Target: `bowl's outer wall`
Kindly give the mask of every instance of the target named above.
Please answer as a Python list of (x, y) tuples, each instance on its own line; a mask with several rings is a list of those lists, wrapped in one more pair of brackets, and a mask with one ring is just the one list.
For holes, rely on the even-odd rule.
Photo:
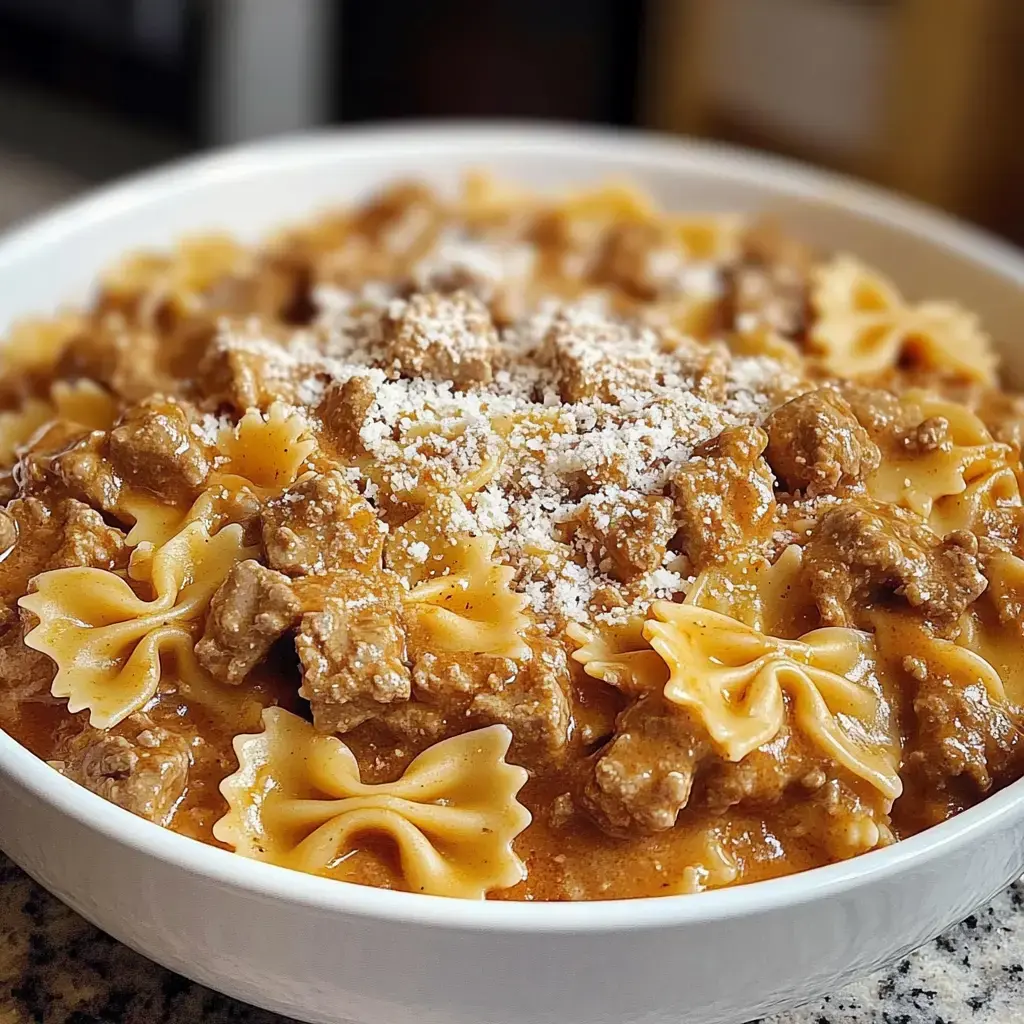
[(670, 1024), (732, 1024), (828, 993), (844, 982), (921, 944), (1001, 889), (1024, 869), (1019, 827), (1009, 825), (937, 864), (918, 865), (868, 889), (686, 927), (637, 927), (631, 930), (571, 934), (485, 933), (345, 915), (334, 910), (293, 904), (218, 882), (126, 847), (27, 795), (0, 774), (0, 815), (3, 849), (42, 884), (103, 930), (170, 968), (235, 997), (311, 1021), (357, 1021), (361, 1024)]
[[(973, 844), (954, 843), (869, 885), (850, 887), (826, 900), (810, 898), (690, 925), (643, 920), (625, 929), (529, 932), (404, 922), (283, 900), (149, 855), (64, 813), (32, 792), (0, 741), (0, 846), (31, 875), (100, 927), (153, 959), (224, 992), (306, 1020), (400, 1024), (723, 1023), (739, 1021), (821, 995), (854, 975), (903, 953), (968, 913), (1024, 869), (1021, 799)], [(0, 246), (0, 329), (18, 316), (54, 310), (68, 300), (84, 300), (100, 268), (132, 248), (167, 244), (183, 233), (225, 229), (249, 239), (328, 204), (362, 196), (384, 181), (407, 175), (453, 186), (461, 169), (488, 164), (515, 180), (546, 188), (628, 177), (672, 209), (776, 212), (792, 229), (826, 248), (850, 248), (894, 275), (913, 297), (956, 297), (984, 313), (1015, 375), (1024, 380), (1019, 351), (1009, 343), (1024, 315), (1018, 258), (983, 239), (966, 240), (915, 212), (845, 185), (768, 167), (757, 161), (633, 138), (452, 130), (448, 132), (344, 136), (262, 147), (194, 169), (177, 169), (130, 185), (48, 219)]]

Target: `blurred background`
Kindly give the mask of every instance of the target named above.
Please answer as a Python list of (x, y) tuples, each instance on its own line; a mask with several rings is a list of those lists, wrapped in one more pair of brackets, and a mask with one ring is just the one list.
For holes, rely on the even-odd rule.
[(56, 0), (0, 0), (0, 224), (21, 218), (69, 194), (130, 171), (200, 149), (326, 124), (458, 116), (539, 118), (641, 126), (741, 143), (865, 177), (933, 203), (1024, 244), (1024, 191), (1017, 186), (1024, 157), (1024, 2), (1020, 0)]

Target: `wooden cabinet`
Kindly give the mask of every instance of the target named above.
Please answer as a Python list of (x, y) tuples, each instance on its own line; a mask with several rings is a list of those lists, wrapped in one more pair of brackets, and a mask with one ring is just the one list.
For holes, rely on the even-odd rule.
[(1020, 152), (1024, 7), (1018, 0), (650, 0), (645, 40), (642, 120), (660, 129), (719, 138), (771, 149), (866, 177), (1024, 239), (1024, 205), (1015, 186)]

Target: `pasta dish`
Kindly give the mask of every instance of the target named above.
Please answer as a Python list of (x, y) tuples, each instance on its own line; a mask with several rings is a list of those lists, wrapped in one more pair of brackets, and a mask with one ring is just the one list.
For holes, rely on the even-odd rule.
[(91, 307), (13, 325), (0, 358), (0, 727), (65, 776), (138, 816), (236, 854), (339, 880), (466, 899), (584, 900), (691, 893), (800, 871), (882, 847), (948, 818), (1023, 775), (1024, 401), (1000, 387), (994, 350), (977, 316), (946, 298), (915, 297), (851, 254), (817, 252), (756, 217), (667, 213), (617, 182), (559, 197), (539, 196), (472, 173), (454, 198), (408, 182), (247, 247), (221, 234), (183, 239), (171, 253), (136, 252), (103, 275)]

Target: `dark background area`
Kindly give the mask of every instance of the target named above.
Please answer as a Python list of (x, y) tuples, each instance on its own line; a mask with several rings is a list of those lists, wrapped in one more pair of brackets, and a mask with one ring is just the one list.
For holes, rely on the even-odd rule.
[(1013, 0), (455, 0), (0, 0), (0, 220), (13, 220), (80, 188), (194, 150), (322, 125), (395, 119), (497, 117), (633, 125), (722, 139), (780, 152), (879, 181), (978, 221), (1013, 239), (1024, 240), (1024, 201), (1016, 184), (1024, 150), (1019, 112), (1024, 93), (1024, 4)]

